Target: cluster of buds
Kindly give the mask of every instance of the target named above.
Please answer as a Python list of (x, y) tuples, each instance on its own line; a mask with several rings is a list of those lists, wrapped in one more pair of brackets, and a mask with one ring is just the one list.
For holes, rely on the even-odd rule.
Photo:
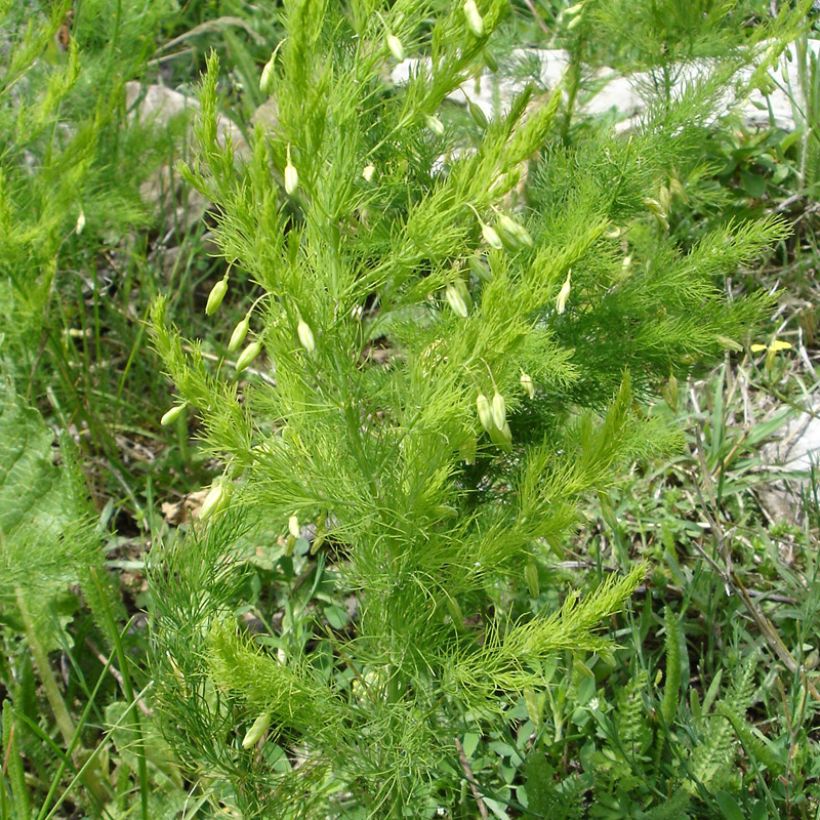
[(585, 8), (585, 0), (584, 0), (564, 9), (559, 16), (562, 21), (566, 21), (566, 27), (567, 31), (571, 31), (579, 25), (583, 19), (583, 12)]
[(506, 214), (499, 214), (495, 227), (484, 222), (476, 209), (470, 205), (480, 224), (484, 241), (492, 248), (496, 250), (501, 250), (505, 248), (511, 251), (516, 251), (525, 247), (530, 249), (533, 245), (533, 240), (530, 234), (524, 226)]
[(482, 393), (477, 396), (476, 405), (479, 420), (483, 429), (489, 434), (494, 443), (508, 448), (512, 440), (512, 434), (506, 418), (506, 403), (504, 397), (496, 390), (492, 400)]

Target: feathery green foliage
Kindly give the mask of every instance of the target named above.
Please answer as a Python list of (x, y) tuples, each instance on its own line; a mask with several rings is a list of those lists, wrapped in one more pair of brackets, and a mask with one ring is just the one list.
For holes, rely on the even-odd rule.
[[(330, 3), (304, 0), (285, 3), (279, 18), (285, 34), (264, 80), (278, 107), (276, 124), (255, 129), (247, 162), (216, 131), (218, 61), (212, 55), (201, 90), (200, 156), (184, 173), (217, 208), (216, 240), (230, 267), (226, 303), (245, 279), (259, 290), (249, 312), (251, 331), (234, 373), (226, 349), (214, 365), (167, 320), (164, 300), (152, 312), (156, 345), (181, 400), (200, 416), (203, 443), (224, 465), (217, 510), (185, 540), (154, 556), (155, 636), (168, 732), (185, 758), (227, 778), (246, 814), (265, 815), (285, 785), (301, 779), (338, 808), (349, 800), (386, 817), (425, 799), (451, 805), (459, 775), (441, 776), (464, 725), (489, 726), (524, 692), (544, 688), (546, 664), (565, 653), (606, 652), (609, 642), (597, 629), (620, 610), (645, 573), (642, 564), (552, 611), (507, 611), (507, 592), (529, 565), (562, 548), (581, 498), (611, 485), (621, 464), (677, 447), (677, 432), (642, 414), (635, 402), (672, 373), (684, 374), (722, 351), (721, 337), (742, 338), (769, 302), (761, 295), (726, 302), (718, 278), (762, 253), (785, 232), (777, 219), (718, 226), (687, 250), (669, 232), (672, 209), (653, 199), (674, 176), (679, 191), (697, 190), (698, 159), (689, 149), (703, 139), (713, 87), (690, 91), (676, 106), (663, 108), (629, 140), (600, 128), (569, 149), (557, 129), (558, 91), (544, 100), (525, 92), (470, 145), (458, 145), (456, 131), (434, 120), (444, 99), (482, 65), (484, 45), (507, 9), (502, 0), (480, 3), (483, 31), (476, 37), (460, 4), (431, 15), (434, 4), (419, 1)], [(286, 619), (254, 636), (236, 623), (253, 552), (261, 549), (273, 566), (306, 573), (283, 587)], [(431, 57), (400, 88), (384, 81), (389, 33), (411, 54), (423, 43)], [(271, 718), (269, 737), (255, 752), (241, 749), (241, 737), (262, 714)], [(353, 612), (315, 609), (317, 601), (346, 597)], [(297, 768), (275, 768), (284, 751), (305, 761)], [(312, 630), (296, 626), (295, 611), (314, 612)], [(182, 693), (186, 693), (186, 728), (177, 728)], [(524, 372), (535, 387), (534, 400), (520, 378)]]

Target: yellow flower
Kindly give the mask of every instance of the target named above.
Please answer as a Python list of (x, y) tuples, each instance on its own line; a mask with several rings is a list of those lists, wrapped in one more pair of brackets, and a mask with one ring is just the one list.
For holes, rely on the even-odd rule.
[(771, 343), (767, 345), (758, 343), (752, 344), (750, 348), (753, 353), (766, 352), (764, 365), (767, 370), (771, 370), (774, 365), (775, 358), (778, 352), (792, 349), (793, 346), (789, 343), (778, 339), (774, 339)]

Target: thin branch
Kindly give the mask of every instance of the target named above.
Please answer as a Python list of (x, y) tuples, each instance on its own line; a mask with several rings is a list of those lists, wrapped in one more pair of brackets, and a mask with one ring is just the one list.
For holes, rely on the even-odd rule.
[[(98, 660), (102, 663), (104, 667), (107, 665), (108, 670), (115, 679), (123, 691), (125, 687), (124, 681), (120, 672), (110, 663), (110, 659), (105, 657), (99, 650), (95, 643), (90, 638), (86, 638), (86, 644)], [(153, 716), (153, 710), (145, 704), (141, 698), (137, 696), (137, 704), (143, 714), (149, 717)]]
[(550, 31), (540, 16), (532, 1), (533, 0), (524, 0), (525, 4), (528, 8), (532, 14), (537, 24), (545, 34), (550, 34)]
[(488, 820), (489, 814), (486, 805), (483, 800), (478, 783), (473, 773), (461, 742), (457, 736), (454, 740), (458, 753), (460, 764), (470, 788), (481, 818)]

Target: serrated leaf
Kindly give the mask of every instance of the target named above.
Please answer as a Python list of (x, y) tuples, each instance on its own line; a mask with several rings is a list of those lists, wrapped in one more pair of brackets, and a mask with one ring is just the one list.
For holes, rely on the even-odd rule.
[(37, 411), (24, 405), (8, 381), (0, 384), (0, 600), (13, 598), (18, 592), (25, 596), (31, 612), (37, 621), (50, 606), (56, 595), (64, 591), (68, 585), (78, 581), (78, 573), (99, 561), (98, 543), (89, 522), (82, 484), (63, 453), (63, 464), (55, 463), (52, 434)]

